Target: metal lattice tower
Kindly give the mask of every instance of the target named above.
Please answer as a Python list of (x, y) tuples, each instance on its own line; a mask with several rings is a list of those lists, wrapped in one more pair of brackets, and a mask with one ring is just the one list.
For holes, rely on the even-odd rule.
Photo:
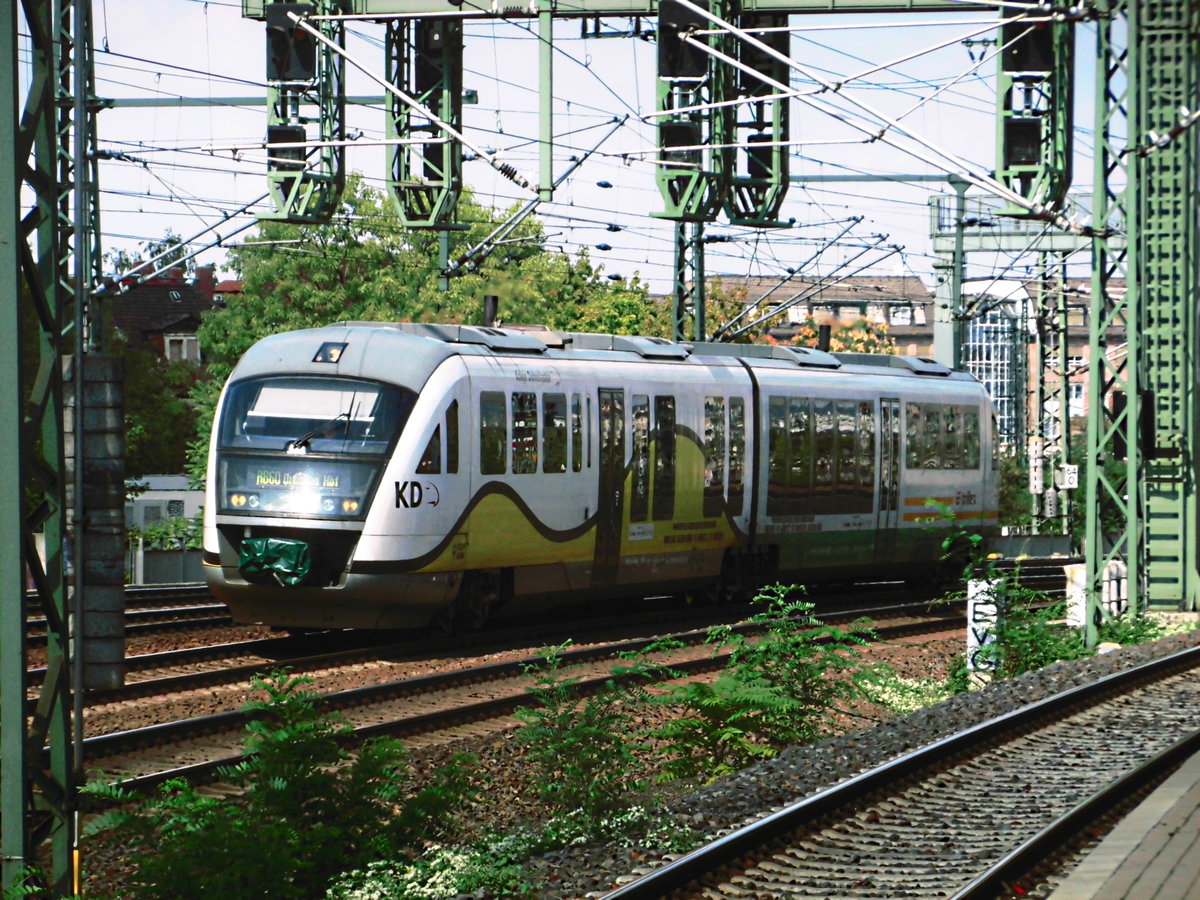
[[(3, 727), (0, 742), (3, 888), (17, 884), (43, 841), (51, 847), (51, 886), (61, 897), (73, 893), (72, 860), (75, 851), (80, 710), (70, 639), (64, 548), (67, 530), (62, 371), (64, 357), (83, 348), (83, 303), (91, 280), (92, 244), (100, 232), (94, 220), (95, 202), (85, 180), (94, 163), (94, 108), (89, 101), (92, 69), (89, 2), (24, 2), (19, 13), (16, 0), (2, 0), (8, 63), (3, 78), (4, 127), (12, 136), (4, 198), (4, 267), (2, 301), (5, 316), (3, 365), (7, 367), (4, 432), (10, 445), (6, 458), (20, 462), (3, 467), (4, 514), (10, 518), (8, 533), (22, 536), (19, 542), (4, 541), (0, 673)], [(34, 717), (25, 721), (25, 569), (29, 570), (49, 631), (47, 671)], [(32, 63), (29, 93), (19, 102), (16, 42), (19, 23), (28, 31)], [(21, 368), (21, 350), (37, 346), (37, 372), (31, 383)], [(26, 215), (20, 214), (23, 188), (36, 199)], [(44, 562), (36, 550), (35, 533), (44, 539)], [(49, 747), (48, 765), (38, 750)]]
[[(1131, 608), (1200, 609), (1196, 553), (1196, 510), (1197, 418), (1194, 386), (1197, 358), (1195, 299), (1200, 251), (1197, 239), (1197, 133), (1187, 120), (1200, 105), (1200, 8), (1187, 0), (1135, 2), (1098, 2), (1101, 19), (1098, 29), (1097, 127), (1091, 327), (1087, 499), (1087, 558), (1089, 591), (1099, 596), (1107, 572), (1128, 570), (1128, 598)], [(1115, 244), (1114, 221), (1128, 220), (1128, 249)], [(1108, 333), (1117, 326), (1128, 336), (1125, 348), (1111, 347)], [(1112, 289), (1124, 277), (1125, 293)]]

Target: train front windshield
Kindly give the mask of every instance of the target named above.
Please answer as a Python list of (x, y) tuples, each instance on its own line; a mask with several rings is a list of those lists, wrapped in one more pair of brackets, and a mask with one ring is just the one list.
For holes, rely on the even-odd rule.
[(336, 377), (274, 376), (243, 381), (230, 387), (218, 427), (217, 499), (221, 513), (256, 515), (264, 514), (342, 519), (362, 519), (381, 470), (417, 398), (412, 391), (368, 381)]

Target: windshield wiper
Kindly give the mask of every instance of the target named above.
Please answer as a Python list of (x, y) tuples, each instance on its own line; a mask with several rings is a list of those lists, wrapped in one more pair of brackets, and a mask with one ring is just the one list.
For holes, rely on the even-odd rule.
[(348, 425), (352, 414), (348, 411), (323, 422), (300, 437), (287, 443), (285, 448), (287, 453), (294, 453), (303, 452), (309, 445), (313, 438), (331, 436), (336, 430), (336, 426), (341, 420), (345, 420)]

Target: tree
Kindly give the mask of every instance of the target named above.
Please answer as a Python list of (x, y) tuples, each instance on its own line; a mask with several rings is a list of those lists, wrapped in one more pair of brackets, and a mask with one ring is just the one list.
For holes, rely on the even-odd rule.
[(168, 362), (150, 350), (121, 347), (116, 351), (123, 359), (125, 394), (124, 416), (126, 429), (126, 478), (137, 479), (149, 474), (175, 473), (182, 471), (187, 463), (188, 448), (196, 430), (196, 413), (187, 397), (204, 374), (199, 367), (190, 362)]
[[(180, 236), (168, 227), (161, 240), (150, 240), (140, 243), (144, 255), (118, 249), (104, 254), (104, 260), (118, 277), (133, 274), (141, 268), (146, 269), (141, 274), (148, 274), (152, 271), (168, 268), (177, 263), (183, 267), (187, 276), (195, 275), (195, 264), (192, 258), (182, 259), (186, 254), (186, 249)], [(151, 265), (147, 266), (144, 260), (155, 260)], [(155, 259), (159, 254), (163, 254), (162, 259)]]
[[(714, 335), (721, 331), (721, 339), (739, 343), (759, 343), (765, 341), (769, 328), (776, 322), (772, 319), (750, 326), (768, 310), (758, 307), (746, 312), (749, 294), (745, 286), (726, 288), (718, 277), (706, 286), (705, 304), (706, 316), (706, 330), (709, 335)], [(732, 333), (743, 328), (747, 329), (736, 337), (731, 337)], [(723, 331), (725, 326), (736, 321), (728, 333)]]
[[(887, 335), (887, 324), (878, 322), (872, 322), (864, 317), (847, 323), (838, 323), (831, 333), (830, 351), (895, 354), (894, 340)], [(787, 344), (808, 347), (817, 347), (819, 340), (819, 327), (813, 316), (808, 316), (800, 325), (792, 339), (788, 341), (779, 341), (767, 334), (765, 342), (775, 344)]]

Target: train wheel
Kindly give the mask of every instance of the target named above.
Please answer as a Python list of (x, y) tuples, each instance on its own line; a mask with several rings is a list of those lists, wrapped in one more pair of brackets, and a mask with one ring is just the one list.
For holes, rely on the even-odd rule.
[(463, 634), (479, 630), (485, 625), (499, 597), (498, 578), (478, 571), (465, 574), (457, 595), (451, 605), (444, 609), (432, 622), (433, 630), (449, 634)]
[(455, 603), (456, 617), (460, 624), (460, 631), (477, 631), (485, 625), (499, 596), (498, 584), (495, 578), (478, 572), (472, 572), (465, 576)]

